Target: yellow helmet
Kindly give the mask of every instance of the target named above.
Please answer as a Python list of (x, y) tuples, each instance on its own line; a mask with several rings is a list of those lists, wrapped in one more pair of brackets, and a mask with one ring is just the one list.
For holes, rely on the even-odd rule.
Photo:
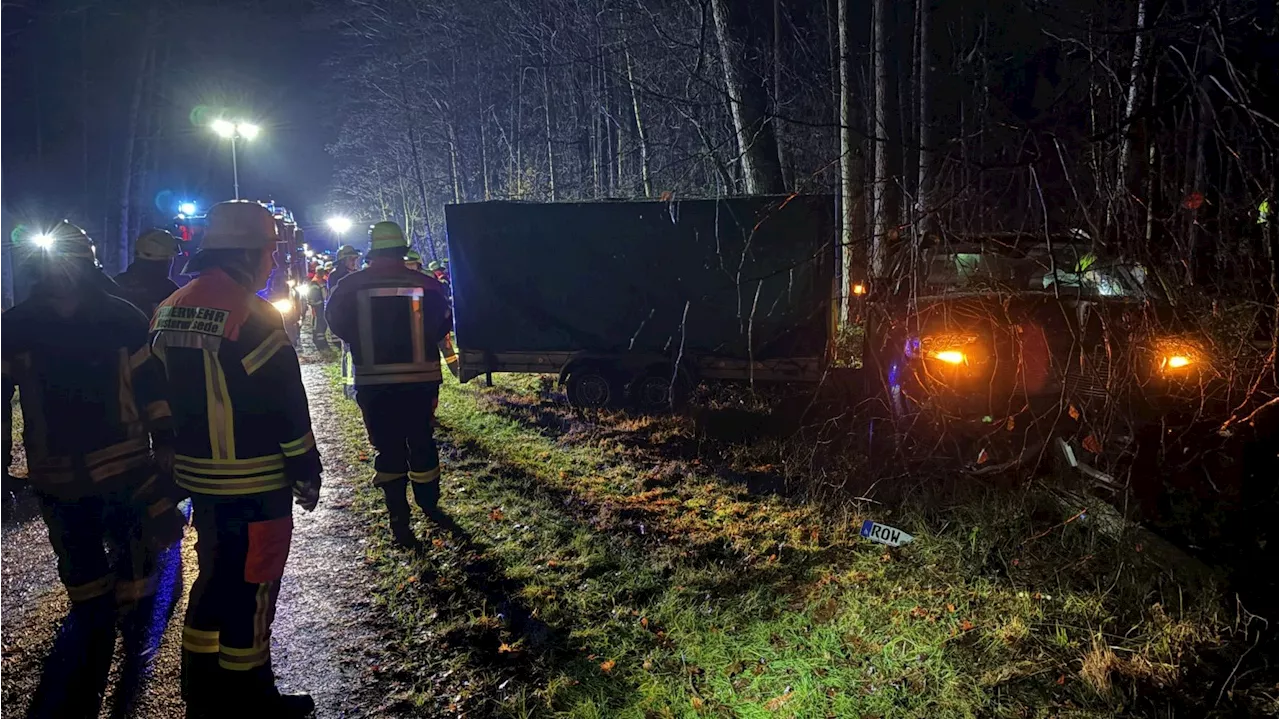
[(278, 234), (277, 224), (271, 212), (260, 203), (244, 200), (220, 202), (209, 209), (205, 234), (201, 242), (201, 250), (242, 249), (274, 249)]
[(373, 225), (370, 231), (371, 250), (392, 249), (404, 248), (409, 245), (402, 230), (396, 223), (389, 221), (382, 221)]
[(163, 261), (172, 259), (178, 252), (177, 240), (168, 231), (158, 228), (154, 228), (143, 233), (135, 242), (135, 258), (141, 260)]

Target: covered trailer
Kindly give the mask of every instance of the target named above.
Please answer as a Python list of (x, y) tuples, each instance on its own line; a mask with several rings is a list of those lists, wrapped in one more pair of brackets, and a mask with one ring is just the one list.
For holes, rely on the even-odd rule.
[(799, 196), (663, 201), (609, 201), (570, 203), (483, 202), (446, 206), (446, 214), (460, 379), (496, 372), (556, 373), (567, 386), (570, 400), (583, 407), (616, 404), (626, 398), (648, 408), (666, 404), (675, 391), (701, 380), (810, 381), (819, 378), (826, 361), (833, 319), (834, 214), (831, 196)]

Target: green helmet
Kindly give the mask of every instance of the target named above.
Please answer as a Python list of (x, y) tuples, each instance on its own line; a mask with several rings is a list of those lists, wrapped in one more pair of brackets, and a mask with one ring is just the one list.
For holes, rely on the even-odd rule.
[(388, 221), (382, 221), (373, 225), (370, 231), (371, 250), (393, 249), (407, 247), (408, 243), (402, 230), (396, 223)]
[(341, 260), (350, 257), (356, 257), (360, 256), (360, 252), (352, 245), (343, 245), (338, 250), (336, 254), (336, 259)]
[(422, 259), (421, 255), (417, 251), (410, 249), (405, 254), (404, 258), (406, 262), (414, 262), (421, 263)]
[(443, 265), (438, 261), (432, 261), (428, 266), (429, 270), (434, 272), (443, 268)]

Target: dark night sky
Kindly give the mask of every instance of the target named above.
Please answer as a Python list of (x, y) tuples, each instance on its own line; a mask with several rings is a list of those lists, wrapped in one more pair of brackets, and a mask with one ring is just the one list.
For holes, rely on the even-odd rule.
[[(252, 119), (265, 130), (255, 141), (240, 144), (239, 162), (242, 197), (257, 199), (273, 198), (292, 209), (305, 226), (322, 221), (332, 167), (324, 146), (332, 140), (333, 125), (324, 108), (330, 70), (325, 63), (337, 38), (298, 1), (281, 0), (270, 2), (181, 2), (166, 4), (165, 32), (171, 39), (168, 62), (160, 68), (157, 89), (165, 122), (156, 176), (146, 191), (156, 199), (156, 222), (171, 213), (180, 198), (196, 199), (204, 206), (232, 196), (230, 147), (206, 127), (220, 107)], [(89, 102), (82, 102), (80, 21), (56, 14), (57, 0), (6, 5), (3, 11), (3, 100), (0, 104), (3, 138), (0, 147), (6, 232), (15, 224), (83, 211), (81, 112), (104, 117), (90, 142), (91, 164), (101, 176), (90, 180), (93, 197), (114, 197), (119, 180), (119, 157), (133, 74), (136, 25), (113, 12), (137, 3), (100, 3), (102, 16), (85, 29), (90, 62), (95, 76)], [(215, 109), (193, 125), (193, 111), (202, 106)], [(102, 219), (71, 217), (88, 227), (101, 228)], [(113, 152), (115, 170), (102, 168)], [(37, 124), (39, 132), (41, 161), (37, 161)]]

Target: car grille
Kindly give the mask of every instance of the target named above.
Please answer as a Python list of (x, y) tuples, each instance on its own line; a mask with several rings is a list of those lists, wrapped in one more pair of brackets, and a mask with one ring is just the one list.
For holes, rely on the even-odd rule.
[(1104, 347), (1083, 355), (1083, 362), (1075, 360), (1069, 363), (1064, 376), (1066, 392), (1070, 395), (1086, 398), (1103, 399), (1107, 397), (1111, 373), (1110, 360)]

